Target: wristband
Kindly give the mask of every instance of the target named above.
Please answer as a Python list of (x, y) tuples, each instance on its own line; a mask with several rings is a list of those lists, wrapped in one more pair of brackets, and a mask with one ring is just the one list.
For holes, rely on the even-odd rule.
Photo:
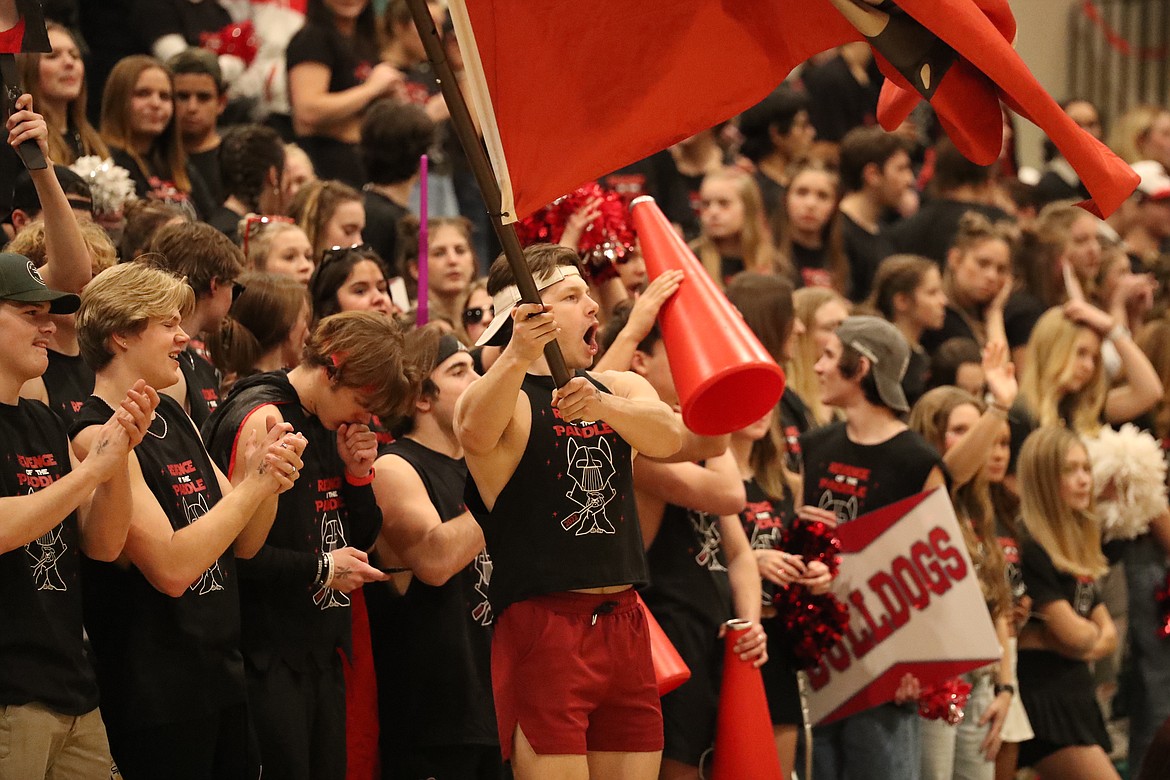
[(331, 588), (335, 573), (335, 568), (334, 559), (332, 553), (325, 553), (324, 556), (327, 561), (327, 578), (323, 585), (326, 589)]
[(1128, 327), (1124, 324), (1119, 322), (1106, 334), (1105, 338), (1110, 341), (1116, 341), (1122, 339), (1127, 339), (1132, 338), (1132, 333)]
[(1005, 692), (1013, 696), (1015, 695), (1016, 691), (1015, 686), (1011, 684), (1006, 684), (998, 683), (993, 686), (993, 691), (996, 696)]
[(322, 576), (325, 566), (324, 554), (320, 554), (317, 559), (317, 568), (313, 583), (318, 586), (323, 584)]
[(359, 487), (370, 485), (373, 481), (375, 476), (375, 471), (372, 466), (367, 476), (363, 477), (354, 477), (346, 470), (345, 478), (348, 484), (352, 486)]

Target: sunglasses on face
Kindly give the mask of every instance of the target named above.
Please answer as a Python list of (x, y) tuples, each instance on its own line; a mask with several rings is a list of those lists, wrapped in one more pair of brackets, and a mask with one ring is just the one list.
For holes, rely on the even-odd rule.
[(483, 322), (485, 312), (490, 313), (490, 316), (494, 317), (494, 307), (477, 307), (464, 310), (462, 317), (463, 322), (465, 326), (479, 324)]

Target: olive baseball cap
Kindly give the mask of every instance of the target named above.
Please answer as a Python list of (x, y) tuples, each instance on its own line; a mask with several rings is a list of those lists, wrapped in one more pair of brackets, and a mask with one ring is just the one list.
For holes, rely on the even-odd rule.
[(0, 252), (0, 300), (23, 302), (49, 302), (51, 314), (70, 314), (76, 312), (80, 305), (80, 299), (78, 295), (50, 289), (45, 284), (32, 261), (23, 255), (7, 252)]
[(887, 407), (898, 412), (909, 412), (909, 406), (901, 384), (909, 364), (910, 352), (909, 344), (895, 326), (883, 319), (871, 316), (851, 316), (843, 321), (836, 332), (842, 343), (852, 347), (869, 359), (878, 394)]

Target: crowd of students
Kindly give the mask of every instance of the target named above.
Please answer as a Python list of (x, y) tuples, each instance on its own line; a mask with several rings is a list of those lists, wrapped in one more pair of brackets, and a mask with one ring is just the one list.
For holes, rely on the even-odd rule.
[[(0, 576), (0, 777), (137, 778), (697, 778), (711, 760), (727, 620), (751, 621), (732, 651), (762, 671), (777, 749), (786, 777), (812, 758), (811, 778), (1011, 778), (1028, 766), (1045, 778), (1115, 778), (1112, 756), (1127, 755), (1132, 776), (1156, 777), (1170, 742), (1170, 653), (1153, 592), (1164, 584), (1170, 529), (1163, 469), (1140, 506), (1093, 463), (1113, 430), (1131, 422), (1160, 447), (1170, 439), (1170, 108), (1138, 106), (1106, 128), (1089, 100), (1061, 104), (1084, 130), (1108, 142), (1142, 177), (1136, 194), (1105, 222), (1074, 204), (1088, 193), (1052, 146), (1041, 172), (1019, 168), (1009, 129), (1001, 160), (984, 168), (964, 159), (922, 110), (891, 134), (874, 126), (879, 76), (865, 43), (820, 55), (745, 114), (598, 180), (603, 194), (652, 195), (788, 378), (782, 400), (760, 420), (722, 437), (699, 436), (682, 426), (668, 345), (656, 324), (659, 310), (688, 280), (676, 270), (649, 279), (636, 239), (615, 255), (591, 250), (615, 217), (597, 197), (561, 216), (549, 240), (525, 250), (545, 306), (524, 305), (492, 234), (404, 0), (116, 1), (107, 8), (49, 7), (51, 53), (20, 56), (24, 94), (6, 125), (7, 145), (38, 144), (52, 165), (24, 172), (9, 147), (0, 264), (0, 448), (3, 452)], [(780, 592), (828, 593), (834, 576), (824, 563), (784, 549), (786, 530), (803, 523), (835, 527), (910, 495), (938, 488), (950, 493), (1003, 654), (997, 663), (963, 676), (973, 689), (958, 726), (918, 716), (919, 680), (907, 674), (894, 701), (804, 733), (800, 663), (775, 603)], [(652, 674), (646, 608), (691, 668), (691, 680), (660, 699)], [(211, 40), (247, 21), (259, 47), (249, 62)], [(419, 157), (430, 157), (427, 241), (419, 245)], [(462, 63), (442, 2), (428, 3), (453, 66)], [(542, 348), (555, 340), (573, 377), (557, 389)], [(110, 32), (113, 6), (137, 10), (138, 36)], [(1128, 749), (1117, 751), (1106, 722), (1117, 710), (1129, 714)], [(1105, 535), (1098, 502), (1121, 514), (1130, 533)]]

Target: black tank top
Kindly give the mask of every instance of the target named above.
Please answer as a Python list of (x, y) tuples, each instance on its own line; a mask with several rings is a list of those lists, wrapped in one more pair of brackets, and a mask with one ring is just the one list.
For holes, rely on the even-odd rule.
[[(527, 375), (522, 386), (531, 408), (532, 425), (526, 448), (516, 470), (488, 512), (472, 479), (468, 481), (468, 505), (484, 529), (487, 545), (494, 562), (490, 588), (491, 602), (497, 616), (513, 603), (538, 594), (625, 584), (645, 585), (647, 574), (632, 485), (631, 447), (608, 424), (599, 421), (586, 425), (564, 421), (551, 406), (552, 377)], [(578, 372), (605, 393), (609, 389), (583, 372)]]
[[(752, 550), (782, 550), (784, 533), (790, 526), (795, 515), (794, 498), (789, 491), (783, 498), (774, 498), (768, 495), (754, 478), (744, 481), (746, 505), (739, 515)], [(762, 604), (768, 606), (772, 605), (776, 586), (771, 581), (764, 579), (762, 583)]]
[[(78, 716), (94, 709), (98, 703), (97, 681), (82, 646), (82, 598), (79, 573), (80, 551), (76, 512), (72, 512), (60, 523), (36, 539), (0, 556), (0, 706), (40, 703), (61, 714)], [(23, 398), (15, 405), (0, 404), (0, 494), (7, 497), (26, 496), (50, 485), (70, 472), (68, 440), (64, 426), (44, 404)]]
[(915, 432), (906, 429), (881, 443), (870, 445), (857, 444), (847, 437), (845, 422), (838, 422), (803, 434), (801, 441), (805, 468), (803, 503), (834, 511), (839, 522), (848, 522), (862, 515), (920, 492), (932, 469), (941, 465), (941, 459), (936, 450), (929, 445)]
[(377, 536), (382, 520), (371, 485), (353, 486), (345, 477), (345, 465), (337, 451), (335, 431), (327, 430), (316, 416), (307, 414), (285, 371), (254, 375), (240, 380), (202, 429), (212, 458), (229, 474), (236, 436), (250, 413), (264, 404), (278, 405), (282, 417), (309, 440), (303, 455), (304, 466), (293, 488), (280, 495), (276, 519), (262, 549), (250, 559), (240, 561), (244, 653), (262, 670), (274, 655), (299, 669), (306, 663), (331, 664), (337, 648), (350, 649), (350, 596), (315, 584), (319, 554), (349, 546), (368, 551)]
[[(106, 721), (124, 729), (171, 722), (221, 710), (244, 701), (243, 665), (240, 650), (240, 614), (236, 561), (231, 546), (177, 599), (156, 590), (137, 568), (86, 560), (85, 616), (102, 692), (102, 711)], [(199, 520), (223, 497), (212, 463), (190, 419), (174, 400), (162, 394), (148, 434), (135, 449), (145, 482), (176, 532)], [(104, 423), (113, 412), (103, 400), (92, 396), (84, 405), (74, 426), (74, 435), (89, 426)]]
[(658, 533), (646, 553), (650, 584), (640, 591), (649, 610), (665, 625), (679, 619), (716, 631), (719, 624), (732, 617), (731, 591), (725, 557), (722, 548), (718, 516), (695, 511), (674, 505), (666, 505)]
[(191, 419), (197, 428), (201, 428), (207, 419), (220, 403), (221, 376), (218, 370), (192, 347), (188, 346), (180, 356), (179, 362), (186, 384), (186, 397)]
[[(443, 585), (435, 588), (414, 577), (402, 598), (387, 595), (388, 583), (373, 583), (366, 586), (378, 679), (394, 683), (386, 686), (381, 719), (388, 743), (407, 749), (464, 744), (496, 745), (498, 740), (490, 676), (490, 651), (493, 616), (487, 593), (492, 571), (492, 561), (484, 549), (475, 560)], [(417, 471), (442, 522), (459, 516), (466, 510), (463, 499), (468, 474), (465, 463), (430, 449), (406, 437), (386, 447), (383, 454), (398, 455)]]
[(48, 349), (48, 366), (42, 377), (48, 396), (50, 408), (62, 419), (67, 428), (72, 425), (86, 400), (93, 392), (95, 381), (94, 373), (80, 356), (70, 356)]

